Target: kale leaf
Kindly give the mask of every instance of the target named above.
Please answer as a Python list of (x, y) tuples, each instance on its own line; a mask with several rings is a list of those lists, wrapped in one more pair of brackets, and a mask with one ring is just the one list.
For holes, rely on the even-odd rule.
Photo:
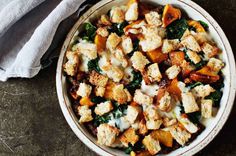
[(196, 86), (203, 85), (203, 83), (199, 82), (195, 82), (197, 83), (193, 83), (187, 86), (191, 89), (192, 89), (196, 87)]
[(187, 114), (188, 118), (192, 123), (196, 124), (200, 123), (201, 116), (201, 112), (195, 112), (193, 113), (189, 113)]
[(139, 41), (140, 43), (139, 39), (135, 38), (137, 39), (132, 40), (133, 46), (133, 51), (126, 55), (130, 58), (131, 56), (132, 58), (132, 54), (133, 55), (135, 51), (139, 51)]
[(105, 102), (107, 100), (105, 98), (97, 96), (93, 97), (91, 99), (92, 102), (98, 104), (102, 102)]
[(97, 57), (98, 58), (89, 61), (87, 65), (88, 66), (88, 70), (90, 71), (94, 70), (98, 72), (99, 73), (102, 71), (99, 66), (98, 64), (99, 58)]
[(117, 23), (113, 24), (112, 24), (111, 28), (109, 30), (110, 34), (112, 32), (118, 34), (116, 35), (122, 36), (124, 34), (124, 30), (123, 30), (129, 23), (126, 21), (124, 21), (124, 22), (116, 24)]
[(128, 84), (126, 88), (132, 93), (138, 88), (140, 88), (142, 79), (142, 76), (140, 72), (138, 71), (132, 71), (133, 76), (133, 80)]
[(180, 39), (183, 35), (184, 33), (189, 27), (186, 19), (182, 18), (182, 19), (174, 21), (174, 22), (167, 26), (167, 38), (170, 39)]
[(95, 116), (94, 121), (93, 119), (94, 124), (96, 127), (100, 125), (100, 124), (107, 123), (108, 123), (111, 118), (109, 115), (110, 114), (106, 114), (102, 116), (96, 115)]
[(198, 22), (202, 25), (205, 30), (208, 30), (209, 28), (208, 24), (203, 21), (199, 20)]
[(220, 101), (222, 97), (223, 93), (221, 92), (223, 91), (217, 90), (216, 91), (211, 93), (210, 95), (205, 98), (208, 99), (214, 100), (213, 101), (213, 106), (215, 107), (219, 107)]
[(127, 105), (125, 104), (120, 105), (116, 103), (114, 105), (115, 108), (112, 113), (115, 119), (119, 118), (125, 115), (126, 115), (127, 107)]
[(95, 37), (97, 28), (95, 26), (88, 22), (89, 23), (84, 23), (84, 28), (85, 30), (82, 34), (82, 39), (85, 40), (93, 42)]

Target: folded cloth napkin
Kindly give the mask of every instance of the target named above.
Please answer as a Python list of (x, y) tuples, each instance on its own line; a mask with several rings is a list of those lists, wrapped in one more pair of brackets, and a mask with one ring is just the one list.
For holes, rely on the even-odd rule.
[(98, 2), (94, 0), (23, 0), (13, 0), (0, 10), (0, 81), (5, 81), (9, 78), (14, 77), (19, 77), (30, 78), (36, 75), (43, 66), (42, 65), (52, 54), (52, 52), (61, 47), (61, 44), (69, 30), (77, 20), (79, 15), (87, 8), (88, 4)]

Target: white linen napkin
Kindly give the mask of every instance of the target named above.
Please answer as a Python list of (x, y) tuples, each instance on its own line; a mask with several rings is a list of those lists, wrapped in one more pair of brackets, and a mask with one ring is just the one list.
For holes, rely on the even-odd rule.
[[(77, 14), (79, 14), (80, 10), (79, 8), (85, 0), (20, 0), (14, 0), (6, 5), (0, 12), (0, 77), (0, 81), (5, 81), (11, 77), (19, 77), (30, 78), (36, 75), (42, 67), (41, 63), (41, 59), (50, 48), (53, 48), (51, 41), (58, 40), (55, 36), (56, 30), (60, 36), (60, 29), (57, 29), (59, 25), (65, 23), (64, 29), (71, 20), (66, 21), (66, 19), (78, 10)], [(27, 18), (29, 12), (38, 18), (31, 18)], [(71, 26), (74, 22), (69, 24)], [(76, 21), (74, 19), (71, 21)]]

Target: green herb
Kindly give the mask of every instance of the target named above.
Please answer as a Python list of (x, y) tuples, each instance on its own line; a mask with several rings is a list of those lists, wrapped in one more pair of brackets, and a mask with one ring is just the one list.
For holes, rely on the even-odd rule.
[(195, 82), (197, 83), (190, 84), (188, 87), (191, 89), (195, 88), (196, 86), (203, 85), (201, 82)]
[(106, 123), (108, 123), (111, 118), (109, 115), (110, 114), (106, 114), (102, 116), (96, 115), (93, 121), (95, 126), (97, 127), (98, 126), (101, 124)]
[(206, 99), (210, 99), (213, 100), (213, 104), (214, 102), (213, 106), (215, 107), (219, 107), (220, 101), (222, 97), (223, 93), (221, 92), (223, 91), (217, 90), (216, 91), (212, 93), (208, 96), (207, 95)]
[(82, 39), (85, 40), (93, 42), (95, 37), (97, 28), (95, 26), (88, 22), (89, 23), (84, 23), (84, 28), (85, 30), (82, 35)]
[(97, 56), (97, 58), (89, 61), (87, 65), (88, 65), (88, 70), (90, 71), (94, 70), (100, 73), (102, 71), (99, 66), (98, 63), (99, 59)]
[(135, 53), (134, 52), (139, 50), (139, 41), (140, 43), (139, 39), (135, 39), (132, 41), (133, 45), (133, 51), (131, 52), (126, 56), (131, 57), (133, 57), (131, 56)]
[(133, 151), (133, 147), (129, 142), (129, 145), (125, 150), (124, 152), (127, 154), (129, 154)]
[(181, 38), (186, 30), (189, 28), (188, 24), (186, 19), (182, 18), (183, 19), (177, 20), (175, 21), (168, 26), (167, 27), (167, 38), (170, 39), (181, 39)]
[(201, 116), (201, 112), (195, 112), (193, 113), (188, 113), (187, 115), (189, 120), (195, 124), (198, 124), (200, 122)]
[(127, 110), (127, 105), (126, 104), (118, 105), (116, 102), (114, 105), (115, 107), (114, 111), (112, 113), (114, 117), (115, 119), (116, 117), (116, 119), (121, 117), (125, 115)]
[(140, 88), (142, 79), (142, 76), (140, 72), (132, 71), (133, 76), (133, 80), (127, 85), (127, 88), (130, 92), (134, 92), (137, 88)]
[(107, 100), (105, 98), (97, 96), (93, 97), (91, 99), (92, 102), (98, 104), (102, 102), (105, 102)]
[(111, 29), (109, 29), (109, 32), (111, 32), (115, 33), (120, 36), (122, 36), (124, 34), (124, 30), (123, 30), (129, 23), (126, 21), (123, 22), (118, 24), (112, 24)]
[(200, 20), (198, 22), (202, 25), (205, 30), (208, 30), (209, 28), (208, 24)]

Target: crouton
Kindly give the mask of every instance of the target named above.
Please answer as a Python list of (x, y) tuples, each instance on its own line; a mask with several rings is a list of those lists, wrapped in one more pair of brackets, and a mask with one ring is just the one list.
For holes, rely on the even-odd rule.
[(125, 54), (128, 54), (133, 51), (133, 44), (131, 38), (128, 36), (122, 36), (122, 44), (121, 42), (122, 48)]
[(163, 42), (162, 51), (163, 53), (167, 53), (177, 50), (179, 47), (179, 43), (180, 43), (178, 39), (175, 39), (171, 40), (165, 39)]
[(163, 122), (161, 121), (163, 120), (154, 120), (150, 119), (152, 120), (148, 120), (147, 119), (146, 124), (147, 129), (151, 130), (155, 130), (159, 129)]
[(134, 21), (138, 19), (138, 13), (139, 15), (138, 10), (138, 4), (139, 3), (135, 2), (131, 4), (130, 4), (128, 9), (125, 14), (125, 20), (128, 21)]
[(116, 66), (120, 66), (120, 65), (125, 68), (128, 66), (128, 61), (125, 56), (122, 49), (120, 47), (116, 48), (113, 52), (113, 56), (115, 56), (111, 58), (111, 63)]
[(105, 76), (100, 74), (95, 71), (92, 71), (89, 77), (89, 82), (94, 85), (97, 86), (101, 87), (105, 87), (108, 81), (108, 78)]
[(224, 63), (220, 60), (215, 58), (210, 58), (208, 63), (207, 64), (208, 67), (210, 67), (210, 69), (216, 72), (218, 72), (224, 67)]
[(115, 50), (115, 49), (119, 44), (121, 42), (121, 38), (115, 33), (111, 33), (108, 37), (106, 44), (107, 49), (109, 49), (111, 51)]
[(141, 121), (139, 123), (139, 134), (144, 135), (148, 132), (148, 129), (147, 128), (145, 119), (141, 119)]
[(191, 50), (196, 52), (200, 52), (201, 50), (201, 48), (196, 40), (192, 35), (189, 35), (185, 37), (181, 42), (182, 45), (187, 48)]
[(188, 141), (191, 137), (191, 134), (187, 132), (188, 131), (182, 129), (176, 125), (169, 128), (169, 129), (172, 136), (180, 145), (184, 146)]
[(99, 21), (100, 24), (107, 26), (111, 26), (112, 24), (108, 16), (104, 14), (105, 15), (101, 15), (101, 17)]
[(112, 109), (113, 111), (113, 107), (111, 101), (105, 101), (107, 102), (103, 102), (101, 103), (96, 106), (94, 111), (97, 115), (101, 116), (111, 111)]
[(200, 85), (193, 88), (192, 91), (193, 95), (198, 98), (203, 98), (209, 95), (211, 95), (209, 94), (215, 91), (214, 87), (213, 89), (209, 84), (206, 85)]
[(189, 50), (188, 49), (187, 53), (186, 53), (190, 60), (195, 64), (199, 63), (201, 60), (201, 58), (196, 52)]
[(124, 10), (120, 7), (113, 7), (110, 12), (110, 18), (112, 23), (120, 23), (124, 22), (125, 18), (125, 14)]
[(76, 109), (78, 109), (78, 113), (80, 117), (79, 122), (81, 123), (88, 122), (93, 120), (92, 113), (88, 106), (86, 105), (84, 106), (80, 106)]
[(116, 85), (113, 89), (113, 99), (119, 103), (119, 104), (123, 104), (127, 102), (128, 102), (129, 99), (130, 101), (129, 96), (131, 96), (128, 91), (129, 90), (125, 90), (124, 87), (124, 85), (122, 84), (118, 85)]
[(118, 67), (114, 66), (110, 65), (112, 66), (108, 66), (108, 68), (109, 70), (105, 72), (109, 78), (113, 80), (115, 82), (120, 82), (120, 81), (123, 77), (124, 76), (124, 72)]
[(200, 32), (193, 34), (194, 37), (200, 45), (201, 45), (206, 42), (212, 42), (212, 39), (210, 35), (206, 32)]
[(212, 116), (212, 111), (213, 101), (209, 99), (205, 100), (201, 100), (201, 113), (202, 117), (207, 118), (211, 118)]
[(109, 33), (106, 27), (99, 27), (96, 32), (97, 34), (103, 37), (108, 37)]
[(97, 132), (98, 144), (108, 146), (112, 146), (116, 139), (116, 138), (119, 134), (119, 130), (115, 127), (111, 126), (107, 124), (101, 124), (101, 126), (100, 124), (98, 128), (97, 126)]
[(89, 97), (89, 96), (91, 93), (92, 87), (89, 85), (85, 83), (80, 83), (79, 87), (76, 93), (78, 93), (76, 94), (82, 97)]
[(145, 14), (145, 18), (148, 24), (157, 26), (157, 27), (162, 25), (161, 16), (158, 12), (154, 11), (150, 11), (150, 12)]
[(130, 60), (131, 60), (132, 64), (133, 67), (137, 70), (142, 71), (140, 72), (144, 71), (145, 66), (149, 63), (148, 59), (140, 52), (138, 52), (138, 51), (134, 53)]
[(153, 98), (141, 92), (141, 90), (137, 89), (135, 92), (133, 100), (137, 103), (139, 104), (152, 105), (153, 103)]
[(182, 98), (183, 108), (184, 106), (185, 113), (192, 113), (200, 110), (199, 109), (199, 108), (192, 93), (190, 92), (186, 92), (188, 93), (183, 93), (181, 94)]
[(134, 123), (138, 116), (140, 112), (140, 110), (138, 106), (131, 106), (129, 105), (127, 109), (127, 113), (126, 117), (128, 121), (132, 124)]
[(170, 92), (165, 91), (164, 96), (160, 99), (158, 107), (159, 107), (159, 109), (165, 112), (169, 112), (170, 111), (172, 107), (171, 102), (171, 97), (169, 93)]
[(120, 140), (125, 147), (128, 147), (130, 143), (132, 145), (133, 145), (139, 140), (139, 136), (136, 134), (135, 129), (131, 128), (127, 129), (120, 137)]
[(176, 65), (172, 65), (174, 66), (169, 67), (165, 72), (167, 76), (169, 79), (173, 79), (176, 78), (181, 71), (180, 67)]
[(97, 57), (97, 48), (95, 44), (93, 43), (78, 43), (77, 49), (78, 47), (78, 52), (90, 59), (90, 60), (98, 58)]
[(182, 37), (181, 36), (181, 41), (185, 39), (184, 38), (192, 34), (190, 33), (189, 29), (186, 29)]
[(150, 135), (147, 136), (146, 135), (142, 142), (147, 149), (150, 153), (152, 155), (156, 155), (161, 149), (161, 147), (158, 140), (155, 139)]
[(105, 93), (105, 90), (107, 90), (103, 87), (96, 86), (95, 89), (95, 95), (98, 96), (103, 97)]
[(67, 74), (71, 76), (75, 76), (77, 72), (79, 63), (79, 57), (77, 53), (76, 52), (68, 51), (66, 53), (66, 58), (69, 60), (65, 63), (64, 68), (64, 70)]
[(151, 82), (156, 82), (154, 81), (160, 82), (160, 81), (162, 78), (161, 71), (160, 73), (159, 67), (157, 63), (155, 63), (151, 65), (149, 67), (148, 65), (147, 73), (148, 77)]
[(169, 127), (174, 125), (178, 122), (177, 121), (175, 118), (171, 119), (170, 119), (166, 117), (163, 119), (163, 124), (165, 127)]
[(185, 114), (183, 115), (182, 115), (178, 117), (177, 117), (179, 122), (183, 125), (186, 130), (192, 134), (196, 133), (197, 132), (199, 128), (187, 118)]
[(162, 123), (163, 123), (161, 118), (159, 114), (158, 113), (157, 109), (153, 108), (155, 107), (149, 106), (148, 106), (144, 112), (144, 116), (146, 121), (146, 125), (147, 129), (153, 130), (158, 129), (159, 129)]
[(218, 54), (219, 50), (217, 47), (213, 46), (210, 44), (206, 42), (202, 45), (201, 49), (202, 47), (202, 50), (208, 58), (210, 58), (216, 56)]
[(145, 38), (140, 40), (139, 45), (141, 46), (143, 51), (146, 52), (154, 50), (160, 47), (161, 47), (162, 43), (162, 38), (160, 34), (159, 35), (160, 31), (161, 30), (156, 27), (157, 26), (152, 26), (148, 25), (147, 26), (143, 26), (142, 28), (144, 37)]

